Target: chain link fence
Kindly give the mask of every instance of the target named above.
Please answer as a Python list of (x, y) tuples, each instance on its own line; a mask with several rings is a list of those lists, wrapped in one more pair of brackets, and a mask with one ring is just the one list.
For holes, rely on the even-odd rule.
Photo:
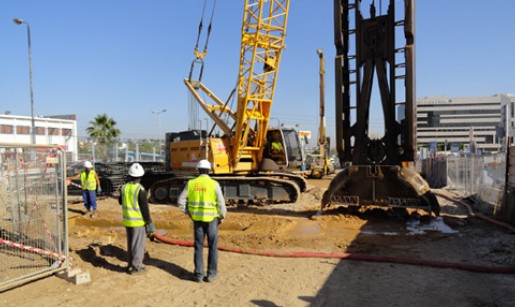
[(29, 145), (23, 146), (0, 144), (0, 292), (31, 280), (55, 273), (69, 268), (68, 253), (67, 226), (66, 220), (67, 212), (67, 201), (65, 179), (65, 156), (59, 148), (41, 145), (33, 146)]
[(92, 140), (89, 138), (79, 138), (78, 153), (78, 160), (83, 161), (88, 160), (98, 162), (130, 162), (135, 161), (158, 162), (164, 161), (165, 155), (164, 145), (160, 141), (154, 140), (127, 140), (125, 141), (119, 140), (108, 142), (101, 140)]
[(473, 196), (486, 203), (490, 204), (493, 216), (504, 210), (502, 207), (508, 205), (505, 199), (505, 186), (507, 175), (506, 159), (507, 155), (503, 152), (502, 154), (484, 155), (470, 155), (461, 157), (449, 156), (438, 156), (433, 159), (426, 159), (421, 161), (421, 173), (432, 188), (443, 188), (462, 191), (468, 196)]

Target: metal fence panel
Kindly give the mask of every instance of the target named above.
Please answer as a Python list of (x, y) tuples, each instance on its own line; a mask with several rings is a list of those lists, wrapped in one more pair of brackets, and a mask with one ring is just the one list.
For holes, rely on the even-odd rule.
[(511, 187), (515, 188), (515, 145), (511, 146), (509, 151), (510, 155), (510, 161), (508, 173), (508, 183)]
[(496, 155), (488, 155), (478, 156), (474, 155), (463, 157), (456, 157), (450, 156), (439, 159), (427, 159), (422, 161), (422, 172), (426, 178), (431, 187), (436, 188), (446, 187), (448, 189), (452, 189), (464, 191), (469, 195), (475, 195), (483, 201), (489, 203), (493, 206), (495, 211), (502, 201), (504, 190), (506, 171), (506, 156), (502, 154)]
[(0, 144), (0, 291), (7, 289), (34, 279), (67, 269), (69, 265), (68, 256), (67, 225), (66, 220), (67, 206), (65, 176), (65, 156), (59, 148), (48, 146), (41, 146)]
[(157, 142), (148, 142), (132, 141), (124, 143), (120, 141), (114, 141), (110, 143), (107, 143), (100, 140), (95, 141), (86, 139), (79, 139), (78, 156), (78, 161), (84, 161), (86, 160), (98, 162), (121, 162), (144, 161), (149, 162), (164, 161), (166, 151), (161, 143)]

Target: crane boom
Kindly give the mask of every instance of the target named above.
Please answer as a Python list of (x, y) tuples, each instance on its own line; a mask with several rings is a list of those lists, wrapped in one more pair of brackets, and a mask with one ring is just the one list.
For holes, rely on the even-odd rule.
[[(241, 34), (240, 63), (237, 84), (237, 110), (233, 111), (219, 98), (198, 80), (191, 80), (191, 73), (189, 78), (184, 80), (185, 84), (203, 109), (230, 139), (230, 151), (231, 155), (230, 164), (231, 172), (246, 172), (258, 169), (263, 157), (275, 88), (282, 52), (285, 47), (284, 43), (289, 7), (289, 0), (246, 0), (244, 4), (244, 10)], [(209, 103), (203, 100), (198, 91), (205, 93), (214, 103)], [(221, 118), (225, 114), (229, 114), (228, 119)], [(243, 158), (246, 163), (239, 164)]]
[[(239, 158), (246, 154), (250, 154), (254, 163), (259, 163), (262, 157), (264, 148), (277, 77), (284, 44), (289, 6), (289, 0), (254, 1), (246, 0), (243, 19), (240, 58), (240, 66), (238, 80), (238, 105), (236, 114), (235, 141), (233, 148), (234, 166), (238, 163)], [(249, 144), (249, 133), (255, 133), (254, 142)]]

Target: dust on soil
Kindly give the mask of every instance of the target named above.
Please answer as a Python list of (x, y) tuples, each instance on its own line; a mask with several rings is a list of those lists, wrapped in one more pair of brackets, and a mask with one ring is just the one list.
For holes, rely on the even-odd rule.
[[(126, 236), (121, 221), (121, 210), (115, 198), (99, 200), (99, 217), (94, 219), (81, 217), (82, 203), (69, 204), (70, 252), (74, 265), (91, 274), (91, 282), (83, 285), (74, 285), (55, 276), (45, 278), (0, 294), (0, 306), (75, 306), (108, 304), (114, 306), (411, 306), (515, 306), (515, 274), (479, 273), (455, 269), (379, 262), (370, 262), (329, 258), (295, 258), (267, 257), (225, 252), (219, 252), (219, 279), (212, 283), (196, 283), (191, 280), (193, 268), (193, 249), (189, 248), (147, 241), (145, 265), (150, 270), (144, 276), (131, 276), (124, 273), (126, 262)], [(432, 260), (492, 266), (515, 266), (515, 236), (503, 229), (474, 218), (468, 218), (465, 209), (444, 199), (439, 199), (443, 218), (439, 220), (441, 228), (428, 227), (436, 220), (425, 217), (423, 213), (411, 212), (410, 223), (388, 211), (374, 210), (352, 214), (344, 208), (333, 208), (320, 213), (320, 200), (331, 179), (309, 180), (308, 190), (297, 203), (264, 207), (230, 208), (226, 219), (220, 228), (219, 244), (247, 249), (267, 250), (279, 253), (293, 251), (351, 253), (412, 259)], [(193, 236), (191, 221), (174, 206), (164, 205), (151, 205), (151, 212), (158, 234), (174, 239), (192, 241)]]

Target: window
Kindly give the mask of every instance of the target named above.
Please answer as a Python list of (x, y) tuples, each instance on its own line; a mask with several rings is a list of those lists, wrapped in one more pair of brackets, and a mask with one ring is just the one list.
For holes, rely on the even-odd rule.
[(26, 135), (30, 134), (30, 127), (28, 126), (17, 126), (16, 129), (16, 133), (20, 135)]
[(61, 135), (66, 136), (71, 136), (72, 134), (72, 129), (68, 129), (64, 128), (60, 131), (62, 131)]
[(45, 135), (45, 127), (36, 127), (35, 130), (35, 134), (38, 135)]
[(48, 128), (48, 135), (59, 135), (59, 128)]
[(11, 125), (0, 125), (0, 133), (5, 134), (11, 134), (15, 133), (13, 131), (13, 126)]

